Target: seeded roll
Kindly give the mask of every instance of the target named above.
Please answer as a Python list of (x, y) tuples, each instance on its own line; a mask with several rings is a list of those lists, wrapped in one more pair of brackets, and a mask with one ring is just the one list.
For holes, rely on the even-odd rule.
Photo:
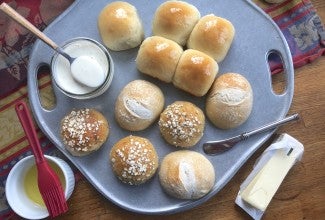
[(205, 117), (201, 109), (189, 102), (183, 101), (176, 101), (170, 105), (160, 114), (160, 118), (158, 123), (160, 131), (162, 136), (168, 143), (177, 147), (191, 147), (195, 145), (199, 141), (203, 135), (205, 126)]
[(158, 156), (154, 147), (148, 139), (137, 136), (130, 135), (120, 140), (115, 144), (111, 150), (109, 155), (112, 168), (116, 176), (124, 183), (131, 185), (138, 185), (143, 183), (149, 180), (155, 173), (158, 167)]
[(77, 156), (84, 156), (89, 154), (94, 151), (98, 150), (104, 143), (107, 139), (109, 135), (109, 124), (107, 120), (99, 111), (93, 109), (83, 108), (85, 109), (73, 110), (68, 114), (61, 120), (61, 136), (64, 144), (66, 148), (72, 155)]

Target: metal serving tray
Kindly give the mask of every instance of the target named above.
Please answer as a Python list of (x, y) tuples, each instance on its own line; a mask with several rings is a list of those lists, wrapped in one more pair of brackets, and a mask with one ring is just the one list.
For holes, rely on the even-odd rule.
[[(49, 65), (54, 51), (40, 41), (36, 41), (30, 57), (30, 63), (28, 69), (28, 88), (30, 101), (33, 113), (41, 129), (49, 138), (83, 174), (94, 187), (108, 199), (122, 208), (139, 213), (156, 214), (172, 213), (186, 210), (203, 203), (213, 196), (226, 185), (245, 162), (272, 134), (274, 130), (253, 137), (239, 144), (231, 150), (217, 156), (207, 156), (214, 166), (216, 173), (216, 182), (211, 192), (203, 198), (196, 200), (179, 200), (166, 195), (160, 186), (157, 174), (145, 184), (138, 186), (130, 186), (119, 181), (113, 174), (108, 159), (110, 148), (121, 138), (131, 134), (146, 137), (153, 143), (157, 150), (160, 160), (168, 153), (179, 149), (169, 145), (161, 138), (157, 123), (142, 132), (129, 132), (120, 128), (114, 118), (114, 107), (116, 98), (123, 87), (129, 82), (135, 79), (144, 79), (154, 83), (160, 87), (165, 95), (165, 106), (177, 100), (186, 100), (195, 103), (204, 111), (205, 97), (199, 98), (190, 95), (177, 89), (171, 84), (162, 83), (137, 71), (135, 63), (138, 48), (119, 52), (110, 51), (115, 67), (115, 73), (111, 87), (102, 95), (90, 100), (75, 100), (67, 97), (63, 94), (53, 84), (57, 105), (51, 110), (43, 109), (40, 102), (37, 78), (37, 70), (44, 64)], [(212, 13), (230, 20), (233, 24), (236, 30), (234, 41), (226, 58), (220, 65), (219, 75), (228, 72), (237, 72), (242, 74), (250, 81), (254, 94), (254, 101), (252, 113), (246, 123), (236, 129), (228, 130), (221, 130), (216, 128), (207, 120), (204, 136), (198, 144), (190, 149), (204, 154), (201, 146), (206, 141), (229, 137), (260, 126), (272, 121), (283, 118), (287, 113), (292, 101), (294, 85), (294, 73), (290, 51), (284, 37), (272, 20), (266, 15), (249, 0), (204, 0), (196, 1), (187, 1), (196, 6), (203, 16)], [(111, 131), (109, 139), (101, 149), (90, 155), (83, 157), (75, 157), (70, 155), (63, 146), (59, 133), (60, 121), (72, 108), (81, 108), (84, 107), (92, 107), (98, 109), (106, 116), (110, 124)], [(88, 37), (101, 42), (97, 26), (97, 16), (104, 6), (110, 2), (106, 0), (87, 1), (83, 0), (77, 0), (43, 32), (49, 36), (57, 43), (62, 44), (69, 39), (77, 37)], [(286, 88), (283, 94), (277, 95), (273, 92), (271, 76), (267, 60), (268, 55), (274, 51), (281, 56), (285, 67)], [(145, 37), (151, 36), (151, 26), (154, 12), (163, 1), (128, 1), (137, 8), (145, 29)]]

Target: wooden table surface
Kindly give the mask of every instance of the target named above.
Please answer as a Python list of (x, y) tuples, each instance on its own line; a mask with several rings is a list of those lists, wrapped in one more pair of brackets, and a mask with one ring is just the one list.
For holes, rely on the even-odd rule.
[[(325, 58), (321, 57), (311, 63), (295, 70), (295, 90), (292, 105), (288, 113), (299, 113), (301, 117), (300, 121), (286, 125), (279, 129), (276, 133), (287, 133), (297, 139), (304, 144), (305, 150), (303, 157), (302, 162), (294, 166), (284, 181), (265, 212), (263, 219), (325, 219), (325, 102)], [(171, 215), (157, 216), (152, 216), (137, 214), (121, 209), (106, 199), (85, 179), (81, 179), (76, 185), (75, 190), (68, 202), (69, 207), (69, 211), (56, 219), (175, 219), (250, 219), (249, 215), (234, 203), (237, 195), (240, 185), (246, 178), (251, 171), (254, 163), (267, 146), (269, 146), (274, 138), (273, 136), (268, 142), (263, 145), (239, 171), (229, 183), (217, 194), (205, 203), (188, 211), (183, 212)], [(311, 0), (323, 22), (325, 22), (325, 0)], [(280, 75), (273, 76), (274, 87), (278, 90), (282, 88), (284, 84), (283, 77)]]

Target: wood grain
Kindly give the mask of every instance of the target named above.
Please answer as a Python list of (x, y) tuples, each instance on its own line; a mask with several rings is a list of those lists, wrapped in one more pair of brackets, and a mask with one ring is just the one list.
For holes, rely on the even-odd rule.
[[(299, 122), (286, 125), (279, 129), (276, 133), (288, 133), (304, 144), (305, 152), (301, 163), (297, 164), (290, 172), (283, 183), (264, 214), (263, 219), (325, 219), (325, 146), (325, 60), (323, 56), (314, 61), (296, 70), (295, 75), (295, 89), (293, 101), (289, 113), (298, 113), (302, 116)], [(84, 178), (77, 183), (74, 193), (68, 202), (69, 207), (69, 211), (57, 219), (162, 219), (174, 220), (187, 219), (250, 219), (250, 217), (240, 208), (234, 202), (238, 192), (240, 185), (250, 173), (254, 163), (267, 146), (274, 140), (273, 136), (268, 142), (264, 144), (238, 172), (234, 177), (220, 192), (205, 203), (188, 211), (166, 216), (150, 216), (133, 213), (124, 210), (116, 206), (106, 199), (99, 193)], [(323, 22), (325, 21), (325, 0), (311, 0)], [(280, 87), (283, 83), (283, 77), (277, 75), (273, 77), (274, 87)]]

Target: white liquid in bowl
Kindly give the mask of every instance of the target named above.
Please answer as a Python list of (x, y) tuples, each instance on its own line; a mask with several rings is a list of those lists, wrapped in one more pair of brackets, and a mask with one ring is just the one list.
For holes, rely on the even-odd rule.
[[(52, 71), (55, 82), (62, 91), (71, 96), (80, 96), (80, 98), (84, 98), (81, 96), (90, 94), (90, 98), (91, 97), (94, 97), (104, 92), (100, 87), (104, 86), (106, 90), (108, 86), (106, 82), (111, 81), (112, 75), (110, 71), (110, 64), (108, 54), (101, 47), (94, 42), (86, 39), (77, 39), (63, 46), (64, 51), (72, 57), (86, 56), (90, 59), (94, 60), (98, 63), (101, 68), (104, 79), (104, 83), (98, 87), (93, 87), (87, 86), (75, 80), (72, 75), (71, 68), (69, 61), (65, 58), (60, 55), (56, 54), (52, 61)], [(98, 94), (91, 94), (93, 92), (99, 88)], [(110, 82), (107, 83), (110, 84)]]
[(71, 65), (71, 70), (73, 78), (80, 83), (86, 86), (96, 88), (103, 84), (105, 80), (107, 73), (103, 72), (103, 71), (100, 64), (92, 57), (86, 56), (80, 56), (75, 59)]

